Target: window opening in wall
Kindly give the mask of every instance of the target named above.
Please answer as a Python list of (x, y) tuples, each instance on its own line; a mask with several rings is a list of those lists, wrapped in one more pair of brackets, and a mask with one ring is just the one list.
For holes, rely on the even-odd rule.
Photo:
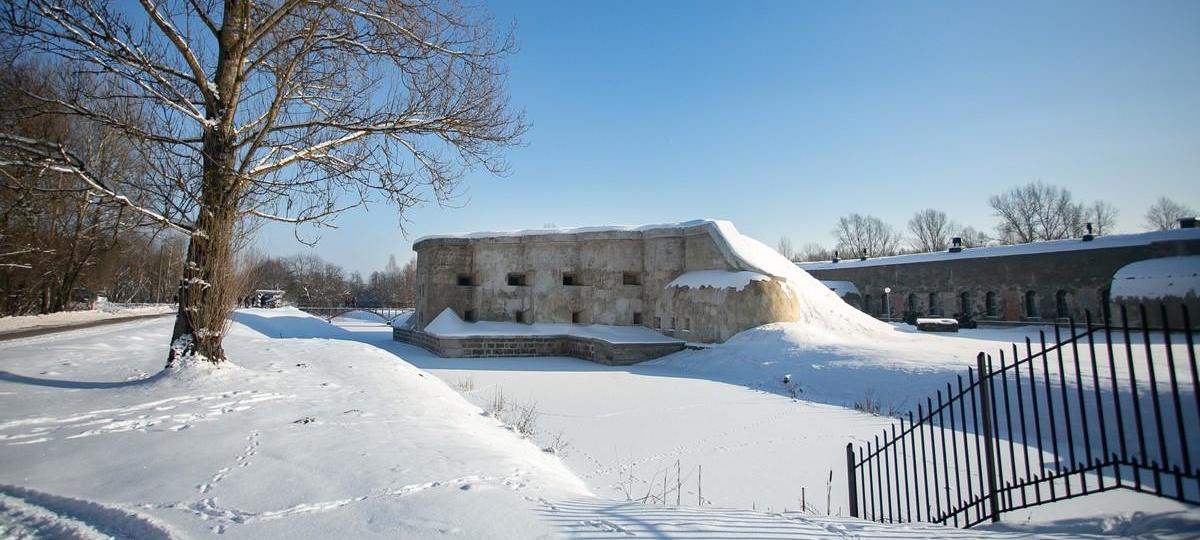
[(579, 324), (583, 322), (583, 311), (573, 311), (571, 314), (571, 322), (574, 324)]
[(656, 316), (654, 319), (654, 327), (658, 329), (662, 329), (662, 324), (661, 317)]
[(622, 272), (622, 281), (624, 285), (641, 285), (641, 277), (640, 273), (634, 272)]
[(523, 273), (509, 273), (507, 276), (507, 286), (526, 286), (526, 275)]
[(475, 311), (469, 309), (464, 311), (463, 320), (467, 322), (475, 322), (476, 318)]
[(579, 286), (583, 284), (575, 272), (563, 272), (562, 277), (562, 285), (567, 286)]
[(670, 322), (670, 329), (675, 329), (676, 325), (676, 321), (675, 317), (671, 317)]
[(972, 310), (971, 293), (965, 291), (960, 294), (960, 306), (959, 311), (961, 316), (965, 318), (971, 318), (973, 315)]
[(869, 313), (870, 311), (871, 299), (871, 295), (867, 294), (863, 298), (861, 309), (864, 312)]
[(1031, 318), (1038, 318), (1036, 292), (1034, 291), (1027, 291), (1025, 294), (1025, 309), (1026, 317)]
[(998, 313), (998, 308), (996, 300), (996, 292), (988, 291), (985, 296), (985, 305), (986, 315), (989, 317), (996, 317)]
[(916, 313), (918, 310), (917, 299), (915, 294), (909, 294), (907, 298), (907, 311), (911, 313)]
[(1069, 310), (1067, 300), (1067, 292), (1064, 290), (1059, 290), (1056, 294), (1056, 309), (1058, 318), (1069, 318)]
[(941, 307), (938, 295), (936, 292), (931, 292), (928, 297), (929, 311), (931, 315), (941, 315), (942, 313)]
[(474, 285), (473, 279), (472, 275), (468, 274), (457, 274), (457, 286), (470, 286)]
[(515, 318), (516, 322), (528, 324), (532, 322), (532, 316), (529, 310), (518, 310), (515, 314)]
[(632, 323), (635, 325), (639, 325), (643, 324), (642, 312), (634, 312), (632, 316)]
[(690, 318), (685, 318), (684, 322), (684, 326), (683, 330), (685, 331), (689, 331), (690, 333), (691, 326), (690, 322)]

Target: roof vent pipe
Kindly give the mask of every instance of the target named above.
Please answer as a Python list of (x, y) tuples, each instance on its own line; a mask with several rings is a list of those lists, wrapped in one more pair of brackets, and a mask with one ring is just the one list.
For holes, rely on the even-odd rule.
[(839, 257), (838, 250), (835, 249), (833, 253), (832, 262), (833, 263), (838, 263), (839, 261)]
[(867, 248), (863, 248), (861, 252), (860, 260), (863, 261), (867, 260)]
[(1195, 229), (1197, 224), (1197, 217), (1182, 217), (1178, 219), (1180, 229)]
[(949, 247), (949, 252), (953, 253), (957, 253), (962, 251), (962, 237), (951, 237), (952, 244), (950, 248)]
[(1092, 241), (1094, 238), (1093, 229), (1093, 225), (1090, 221), (1085, 224), (1086, 228), (1086, 234), (1082, 238), (1083, 241)]

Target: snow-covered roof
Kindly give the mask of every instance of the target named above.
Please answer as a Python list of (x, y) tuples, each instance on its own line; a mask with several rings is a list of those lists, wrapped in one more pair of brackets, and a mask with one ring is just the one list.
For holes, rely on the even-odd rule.
[(708, 232), (732, 269), (757, 273), (780, 278), (795, 276), (796, 269), (794, 265), (771, 248), (753, 239), (740, 234), (731, 222), (723, 220), (699, 219), (684, 222), (635, 226), (621, 225), (563, 228), (530, 229), (513, 231), (495, 231), (437, 235), (421, 237), (414, 243), (414, 247), (426, 241), (444, 239), (484, 239), (535, 236), (565, 236), (589, 233), (626, 232), (639, 233), (694, 229)]
[(1200, 294), (1200, 256), (1176, 256), (1142, 260), (1127, 265), (1119, 269), (1115, 274), (1112, 281), (1111, 294), (1113, 298), (1143, 298), (1184, 297), (1190, 294)]
[(418, 238), (413, 244), (418, 244), (427, 240), (446, 239), (480, 239), (531, 236), (574, 235), (589, 233), (622, 232), (644, 232), (658, 230), (681, 229), (703, 226), (718, 221), (710, 219), (699, 219), (684, 222), (641, 225), (616, 225), (569, 227), (560, 227), (497, 231), (486, 231), (429, 235)]
[(706, 287), (719, 288), (732, 288), (740, 291), (753, 281), (765, 281), (772, 278), (761, 273), (746, 271), (706, 270), (682, 273), (665, 287), (696, 288)]
[(1189, 240), (1200, 240), (1200, 229), (1174, 229), (1174, 230), (1132, 234), (1100, 236), (1091, 241), (1072, 239), (1042, 241), (1024, 244), (966, 248), (956, 253), (944, 251), (871, 258), (864, 261), (857, 259), (844, 259), (837, 263), (828, 261), (809, 263), (798, 263), (799, 267), (806, 270), (821, 270), (946, 261), (986, 257), (997, 257), (1112, 248), (1148, 245), (1155, 242)]
[(571, 336), (597, 339), (612, 343), (681, 343), (682, 341), (665, 335), (640, 325), (624, 326), (595, 324), (539, 323), (527, 324), (523, 323), (490, 321), (464, 322), (451, 308), (447, 308), (425, 327), (424, 332), (441, 337), (516, 336), (522, 337), (535, 336)]
[(833, 291), (840, 297), (844, 297), (849, 294), (856, 294), (861, 296), (861, 292), (857, 288), (855, 284), (849, 281), (821, 280), (821, 283)]

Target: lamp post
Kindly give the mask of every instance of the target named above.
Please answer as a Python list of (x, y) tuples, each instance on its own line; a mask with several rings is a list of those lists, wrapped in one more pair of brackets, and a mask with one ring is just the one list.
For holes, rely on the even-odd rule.
[(886, 319), (889, 323), (891, 319), (890, 306), (890, 299), (891, 287), (885, 287), (884, 292), (884, 306)]

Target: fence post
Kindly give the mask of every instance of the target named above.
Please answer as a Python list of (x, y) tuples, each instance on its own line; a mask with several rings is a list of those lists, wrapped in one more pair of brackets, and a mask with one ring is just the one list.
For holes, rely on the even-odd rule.
[(847, 473), (849, 500), (849, 508), (850, 516), (855, 517), (861, 517), (858, 508), (858, 501), (857, 484), (855, 478), (855, 455), (853, 443), (848, 443), (846, 447)]
[(987, 494), (990, 508), (990, 518), (992, 522), (999, 522), (998, 496), (997, 487), (994, 439), (994, 427), (992, 423), (992, 407), (990, 387), (990, 381), (991, 373), (986, 369), (985, 354), (980, 352), (977, 357), (977, 367), (979, 375), (979, 387), (982, 406), (982, 418), (984, 437), (987, 443), (985, 452), (987, 469), (988, 490)]

